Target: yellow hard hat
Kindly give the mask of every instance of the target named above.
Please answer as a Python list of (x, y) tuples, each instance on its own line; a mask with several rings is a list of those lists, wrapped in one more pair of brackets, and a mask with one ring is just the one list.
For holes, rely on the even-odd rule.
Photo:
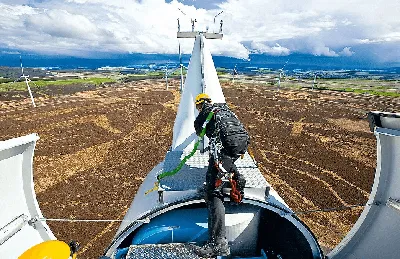
[(211, 101), (211, 99), (208, 94), (204, 93), (201, 93), (197, 95), (195, 99), (195, 104), (197, 104), (195, 105), (200, 104), (207, 100), (207, 101)]
[(19, 255), (18, 259), (41, 259), (45, 258), (58, 259), (67, 259), (71, 258), (75, 259), (76, 258), (76, 254), (71, 252), (71, 247), (67, 244), (64, 242), (56, 240), (49, 240), (51, 241), (46, 241), (36, 245), (32, 247), (26, 251), (20, 256)]

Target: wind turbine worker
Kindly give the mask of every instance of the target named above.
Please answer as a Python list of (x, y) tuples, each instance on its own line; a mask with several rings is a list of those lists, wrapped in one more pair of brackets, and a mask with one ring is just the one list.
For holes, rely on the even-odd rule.
[[(250, 142), (250, 138), (246, 130), (235, 114), (229, 108), (226, 104), (213, 104), (210, 97), (206, 93), (201, 93), (196, 97), (195, 102), (199, 114), (195, 120), (194, 125), (197, 135), (200, 135), (204, 122), (211, 111), (214, 112), (214, 116), (208, 123), (206, 127), (206, 135), (210, 140), (210, 156), (209, 163), (206, 175), (206, 200), (208, 211), (208, 230), (209, 238), (207, 243), (203, 246), (194, 246), (194, 252), (201, 257), (205, 257), (226, 256), (230, 255), (230, 249), (226, 238), (224, 196), (222, 189), (224, 183), (220, 180), (229, 174), (231, 185), (236, 185), (238, 193), (231, 193), (231, 200), (237, 203), (242, 201), (244, 187), (246, 182), (244, 178), (238, 171), (234, 163), (239, 157), (245, 153)], [(236, 189), (231, 186), (232, 190)]]

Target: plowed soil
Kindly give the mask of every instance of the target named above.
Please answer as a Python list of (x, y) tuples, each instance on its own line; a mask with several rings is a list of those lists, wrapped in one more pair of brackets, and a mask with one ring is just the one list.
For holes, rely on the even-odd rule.
[[(3, 140), (31, 133), (38, 133), (40, 137), (36, 147), (34, 162), (34, 178), (37, 197), (44, 216), (49, 218), (104, 219), (122, 219), (146, 174), (163, 159), (172, 141), (172, 129), (180, 96), (178, 90), (179, 81), (169, 82), (174, 86), (166, 91), (164, 81), (145, 80), (131, 83), (109, 85), (105, 88), (69, 89), (64, 92), (58, 88), (48, 89), (45, 95), (36, 98), (37, 109), (31, 108), (29, 99), (23, 93), (8, 99), (4, 95), (0, 104), (0, 139)], [(261, 85), (223, 83), (223, 90), (229, 104), (246, 126), (252, 138), (251, 150), (267, 180), (316, 235), (321, 245), (332, 249), (346, 235), (362, 211), (362, 207), (338, 211), (301, 213), (306, 211), (347, 206), (366, 203), (373, 182), (376, 160), (376, 140), (366, 121), (366, 112), (371, 110), (394, 111), (394, 107), (400, 107), (400, 101), (393, 98), (313, 90), (274, 89)], [(81, 245), (78, 258), (99, 258), (114, 235), (119, 223), (81, 223), (49, 222), (51, 228), (58, 239), (66, 241), (77, 240)]]

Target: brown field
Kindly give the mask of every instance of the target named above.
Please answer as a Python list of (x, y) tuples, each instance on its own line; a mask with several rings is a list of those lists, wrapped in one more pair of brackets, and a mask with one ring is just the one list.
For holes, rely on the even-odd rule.
[[(179, 100), (178, 81), (173, 81), (174, 89), (166, 90), (162, 80), (146, 80), (125, 84), (116, 84), (96, 89), (78, 86), (69, 86), (64, 89), (52, 88), (36, 99), (37, 109), (32, 109), (25, 93), (18, 93), (0, 98), (0, 140), (37, 132), (41, 138), (37, 143), (34, 161), (34, 174), (35, 188), (41, 209), (47, 218), (103, 219), (122, 219), (146, 174), (162, 160), (172, 141), (172, 129)], [(279, 90), (256, 84), (233, 84), (225, 82), (223, 88), (227, 101), (246, 126), (252, 138), (251, 149), (265, 177), (294, 211), (303, 211), (347, 206), (366, 203), (373, 181), (376, 159), (376, 142), (366, 120), (366, 112), (372, 110), (394, 111), (395, 107), (400, 107), (400, 98), (381, 97), (328, 91), (283, 89)], [(58, 239), (66, 241), (76, 240), (81, 243), (79, 258), (99, 258), (119, 227), (117, 223), (80, 223), (48, 222), (51, 228)], [(340, 211), (300, 213), (300, 217), (316, 235), (321, 245), (332, 248), (343, 238), (359, 216), (361, 208)]]

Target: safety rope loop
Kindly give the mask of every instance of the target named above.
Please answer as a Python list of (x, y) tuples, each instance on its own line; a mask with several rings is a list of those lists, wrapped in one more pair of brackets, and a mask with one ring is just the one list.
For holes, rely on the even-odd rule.
[(175, 175), (176, 173), (180, 171), (183, 166), (187, 161), (187, 160), (193, 156), (198, 148), (199, 145), (206, 133), (206, 127), (209, 122), (210, 122), (214, 115), (214, 111), (211, 111), (206, 118), (205, 122), (203, 123), (202, 130), (199, 136), (198, 135), (198, 140), (196, 141), (192, 150), (192, 151), (181, 160), (177, 167), (170, 171), (164, 172), (161, 174), (157, 176), (157, 180), (154, 185), (153, 188), (145, 192), (145, 196), (146, 195), (151, 192), (154, 191), (158, 190), (159, 184), (162, 179), (166, 177)]
[(137, 220), (131, 221), (133, 220), (115, 219), (84, 219), (66, 218), (49, 218), (39, 217), (41, 218), (37, 218), (37, 220), (42, 221), (46, 221), (65, 222), (112, 222), (127, 222), (131, 223), (135, 222), (144, 223), (149, 223), (150, 221), (149, 217), (142, 220)]

